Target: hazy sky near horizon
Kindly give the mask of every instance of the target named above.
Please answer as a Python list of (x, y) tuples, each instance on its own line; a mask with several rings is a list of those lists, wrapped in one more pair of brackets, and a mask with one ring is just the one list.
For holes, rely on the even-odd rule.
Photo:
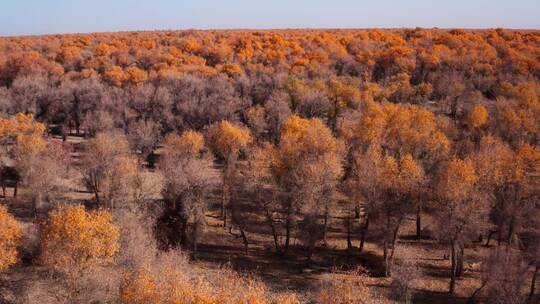
[(197, 0), (193, 1), (181, 0), (0, 0), (0, 35), (24, 35), (137, 30), (248, 28), (256, 29), (267, 28), (368, 28), (376, 27), (391, 28), (399, 27), (486, 28), (498, 27), (528, 29), (540, 29), (540, 0), (400, 0), (268, 0), (262, 1), (250, 0)]

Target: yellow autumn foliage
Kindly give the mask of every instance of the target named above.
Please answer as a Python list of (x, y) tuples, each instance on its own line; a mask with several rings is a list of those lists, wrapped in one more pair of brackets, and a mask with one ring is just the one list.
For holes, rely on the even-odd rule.
[(144, 70), (141, 69), (137, 67), (131, 67), (126, 70), (127, 75), (127, 79), (133, 84), (136, 85), (145, 82), (148, 78), (148, 73)]
[(0, 138), (5, 139), (14, 139), (15, 144), (14, 149), (18, 156), (27, 155), (32, 153), (41, 151), (46, 147), (46, 143), (42, 136), (45, 129), (45, 125), (35, 121), (32, 115), (28, 114), (19, 113), (10, 118), (0, 119)]
[(237, 154), (242, 149), (249, 145), (253, 140), (249, 129), (244, 127), (235, 125), (225, 120), (212, 127), (209, 134), (211, 145), (216, 154), (218, 154), (227, 159)]
[(196, 131), (191, 130), (187, 130), (180, 135), (173, 133), (169, 134), (165, 137), (164, 144), (165, 153), (171, 156), (195, 156), (201, 152), (204, 147), (204, 139), (203, 135)]
[(443, 167), (439, 175), (438, 192), (445, 198), (454, 201), (458, 201), (467, 198), (473, 189), (475, 184), (478, 180), (478, 176), (475, 169), (473, 162), (470, 160), (452, 159)]
[(152, 275), (148, 270), (143, 269), (133, 273), (128, 274), (128, 275), (120, 289), (120, 299), (122, 303), (137, 304), (159, 304), (161, 299), (160, 291), (160, 287)]
[(176, 269), (169, 269), (158, 274), (146, 269), (127, 274), (120, 290), (121, 303), (128, 304), (148, 303), (153, 304), (163, 303), (168, 304), (266, 304), (274, 303), (281, 304), (299, 304), (298, 298), (293, 294), (284, 295), (272, 301), (268, 295), (265, 286), (258, 281), (244, 277), (230, 271), (222, 271), (216, 275), (220, 277), (219, 281), (212, 283), (203, 276), (191, 277), (185, 276)]
[(312, 159), (311, 164), (306, 169), (316, 175), (330, 174), (338, 177), (342, 172), (340, 161), (340, 157), (342, 148), (327, 126), (319, 119), (305, 119), (293, 114), (282, 126), (279, 149), (276, 151), (273, 162), (279, 176), (287, 170), (298, 164), (300, 160)]
[(16, 263), (18, 259), (18, 253), (17, 248), (20, 244), (22, 236), (22, 227), (20, 223), (10, 214), (8, 212), (6, 208), (0, 205), (0, 271), (4, 270)]
[(437, 157), (448, 154), (450, 147), (450, 141), (443, 132), (439, 129), (435, 115), (431, 112), (418, 106), (409, 104), (376, 103), (372, 102), (365, 103), (361, 118), (354, 124), (347, 124), (341, 131), (345, 138), (354, 142), (358, 145), (365, 145), (378, 144), (382, 145), (385, 150), (398, 151), (415, 155), (427, 152), (433, 157)]
[(467, 119), (468, 124), (473, 128), (478, 128), (486, 124), (488, 120), (489, 116), (487, 109), (483, 106), (481, 105), (477, 105), (472, 108), (468, 114)]
[(129, 79), (130, 75), (123, 70), (120, 66), (113, 66), (104, 73), (103, 76), (104, 79), (113, 85), (118, 87), (122, 86), (123, 83)]
[(89, 264), (106, 261), (114, 256), (119, 251), (119, 229), (112, 223), (112, 217), (110, 213), (102, 210), (88, 211), (82, 206), (64, 206), (51, 213), (43, 230), (41, 242), (44, 262), (49, 265), (60, 268), (65, 267), (83, 267)]

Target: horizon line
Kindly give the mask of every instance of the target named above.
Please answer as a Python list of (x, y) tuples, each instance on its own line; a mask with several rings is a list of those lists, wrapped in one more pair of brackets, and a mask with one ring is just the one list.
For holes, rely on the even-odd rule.
[(416, 29), (429, 30), (454, 30), (456, 29), (468, 31), (482, 31), (503, 29), (502, 30), (530, 32), (540, 31), (540, 28), (524, 28), (500, 27), (440, 27), (404, 26), (402, 27), (290, 27), (260, 28), (254, 27), (222, 28), (218, 27), (214, 28), (203, 28), (151, 29), (136, 29), (122, 30), (100, 31), (63, 32), (52, 33), (4, 35), (0, 34), (0, 38), (33, 37), (60, 36), (79, 35), (105, 34), (124, 33), (151, 32), (177, 32), (200, 31), (243, 31), (247, 32), (262, 31), (326, 31), (333, 30), (340, 31), (383, 30), (412, 30)]

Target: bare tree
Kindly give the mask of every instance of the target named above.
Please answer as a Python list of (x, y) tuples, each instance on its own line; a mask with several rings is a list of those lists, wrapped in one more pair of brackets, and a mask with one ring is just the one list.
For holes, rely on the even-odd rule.
[(201, 154), (202, 148), (202, 135), (192, 131), (188, 131), (176, 139), (173, 136), (167, 137), (165, 144), (165, 153), (160, 163), (160, 167), (164, 177), (164, 184), (162, 192), (164, 198), (166, 202), (166, 210), (180, 225), (180, 243), (185, 246), (187, 243), (188, 226), (191, 225), (191, 242), (195, 252), (206, 222), (205, 215), (208, 207), (208, 203), (207, 199), (208, 193), (217, 181), (218, 176), (213, 169), (213, 159), (208, 155)]
[(116, 195), (126, 183), (121, 179), (130, 177), (138, 167), (135, 162), (135, 167), (130, 157), (130, 151), (128, 142), (123, 134), (119, 133), (98, 133), (95, 138), (88, 141), (85, 146), (85, 151), (81, 161), (80, 170), (83, 176), (83, 181), (88, 190), (93, 193), (97, 204), (104, 204), (113, 208), (115, 196), (120, 199), (123, 195)]
[(66, 165), (69, 161), (69, 151), (67, 147), (59, 143), (53, 142), (43, 151), (27, 155), (18, 160), (17, 165), (18, 172), (20, 172), (23, 184), (29, 191), (34, 210), (34, 216), (40, 210), (49, 208), (51, 203), (59, 203), (59, 199), (63, 196), (63, 192), (67, 190), (66, 180), (65, 180), (67, 172)]
[(132, 150), (140, 153), (140, 160), (149, 160), (149, 166), (152, 167), (153, 165), (153, 158), (149, 158), (154, 152), (161, 138), (161, 131), (159, 125), (154, 122), (150, 120), (146, 122), (142, 120), (129, 125), (128, 130), (127, 138), (130, 144)]

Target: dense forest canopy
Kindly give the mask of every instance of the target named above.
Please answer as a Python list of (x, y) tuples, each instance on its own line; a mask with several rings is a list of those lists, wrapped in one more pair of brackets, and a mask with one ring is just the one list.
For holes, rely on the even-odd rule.
[[(537, 303), (540, 262), (540, 31), (419, 29), (375, 30), (246, 30), (101, 33), (0, 38), (0, 141), (2, 145), (2, 184), (5, 207), (0, 207), (0, 271), (16, 266), (21, 256), (31, 256), (29, 263), (56, 275), (46, 283), (64, 290), (64, 300), (76, 303), (93, 300), (115, 303), (291, 303), (383, 303), (364, 282), (369, 275), (390, 278), (381, 284), (391, 290), (388, 297), (397, 301), (432, 300), (426, 293), (446, 290), (474, 303)], [(219, 247), (212, 241), (231, 239), (241, 247), (234, 254), (254, 257), (272, 251), (274, 261), (302, 261), (301, 270), (328, 262), (329, 257), (345, 252), (340, 268), (364, 268), (362, 277), (354, 273), (322, 282), (316, 295), (269, 291), (263, 282), (220, 269), (221, 282), (201, 276), (182, 257), (172, 254), (177, 247), (191, 253), (192, 260)], [(39, 231), (39, 241), (28, 247), (22, 221)], [(102, 280), (90, 274), (113, 278), (96, 293), (88, 286)], [(13, 186), (15, 198), (20, 183), (24, 195), (11, 201), (5, 190)], [(444, 252), (440, 264), (428, 265), (432, 252)], [(28, 202), (30, 217), (19, 216), (22, 202)], [(428, 283), (442, 277), (450, 282), (442, 288)], [(181, 273), (175, 265), (189, 268), (190, 274)], [(245, 289), (229, 283), (244, 282)], [(369, 255), (378, 262), (366, 263)]]
[[(137, 32), (0, 38), (0, 99), (6, 113), (26, 112), (35, 114), (38, 120), (79, 129), (83, 124), (89, 133), (109, 125), (125, 128), (140, 118), (157, 124), (164, 132), (187, 128), (201, 129), (206, 125), (224, 119), (247, 122), (281, 100), (286, 97), (292, 110), (305, 117), (321, 117), (334, 131), (347, 109), (358, 109), (362, 102), (371, 101), (416, 104), (452, 118), (464, 116), (473, 106), (482, 105), (499, 112), (526, 111), (535, 105), (529, 102), (538, 92), (540, 34), (536, 31), (482, 30), (318, 30)], [(524, 127), (530, 141), (537, 130), (519, 113), (502, 113), (492, 120)], [(517, 103), (508, 110), (502, 110), (512, 103)]]

